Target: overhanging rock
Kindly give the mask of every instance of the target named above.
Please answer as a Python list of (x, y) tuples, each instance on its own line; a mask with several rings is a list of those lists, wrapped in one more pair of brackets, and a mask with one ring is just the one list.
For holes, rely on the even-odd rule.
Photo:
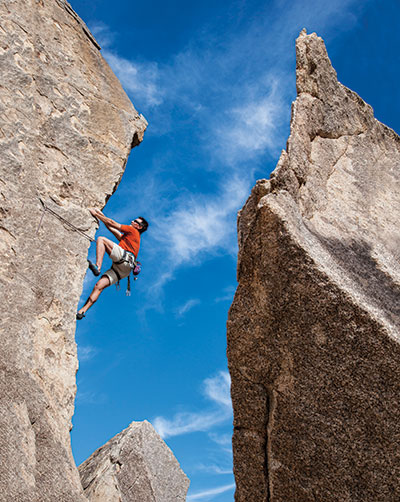
[(146, 125), (145, 119), (137, 113), (118, 80), (102, 57), (94, 40), (83, 23), (65, 0), (1, 0), (0, 5), (0, 156), (0, 303), (1, 307), (0, 388), (0, 500), (24, 502), (79, 502), (85, 500), (70, 448), (70, 432), (75, 396), (75, 375), (78, 365), (74, 338), (76, 309), (87, 265), (88, 240), (46, 213), (41, 229), (37, 232), (42, 213), (39, 197), (63, 217), (93, 237), (97, 226), (86, 208), (91, 206), (102, 207), (120, 182), (131, 147), (141, 142)]
[(258, 181), (238, 218), (239, 250), (238, 275), (239, 284), (228, 320), (228, 357), (231, 376), (234, 413), (234, 469), (237, 485), (236, 502), (346, 502), (396, 502), (400, 496), (400, 337), (400, 243), (399, 232), (400, 210), (400, 138), (390, 129), (373, 118), (373, 110), (356, 94), (339, 83), (321, 38), (301, 32), (296, 44), (298, 97), (293, 105), (290, 137), (271, 179)]

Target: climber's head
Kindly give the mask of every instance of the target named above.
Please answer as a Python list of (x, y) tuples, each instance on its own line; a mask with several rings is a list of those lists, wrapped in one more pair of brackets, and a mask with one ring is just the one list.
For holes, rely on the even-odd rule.
[(135, 228), (141, 233), (145, 232), (147, 230), (148, 226), (149, 225), (147, 221), (144, 217), (140, 216), (131, 222), (131, 225)]

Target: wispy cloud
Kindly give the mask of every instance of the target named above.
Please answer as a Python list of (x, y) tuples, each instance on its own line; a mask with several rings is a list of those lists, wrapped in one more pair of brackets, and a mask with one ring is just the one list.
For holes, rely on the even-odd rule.
[(133, 94), (137, 100), (144, 102), (150, 107), (160, 105), (163, 101), (163, 92), (158, 82), (160, 78), (158, 64), (154, 62), (148, 62), (144, 63), (134, 62), (121, 57), (118, 54), (106, 48), (103, 52), (104, 56), (121, 82), (126, 91)]
[(229, 255), (235, 258), (237, 250), (236, 223), (236, 214), (246, 198), (249, 191), (251, 182), (248, 176), (239, 177), (232, 175), (220, 188), (216, 194), (187, 194), (183, 197), (178, 199), (171, 210), (157, 215), (153, 214), (151, 232), (144, 238), (149, 239), (148, 246), (156, 259), (162, 249), (162, 255), (167, 258), (163, 261), (159, 271), (154, 274), (155, 280), (149, 288), (149, 296), (153, 298), (157, 297), (165, 283), (172, 279), (176, 269), (183, 265), (197, 265), (205, 259), (221, 255)]
[(212, 441), (218, 445), (220, 449), (219, 451), (224, 453), (226, 457), (227, 454), (230, 460), (232, 456), (232, 436), (233, 435), (224, 433), (216, 432), (210, 432), (209, 431), (208, 436)]
[(212, 195), (189, 195), (179, 201), (177, 207), (167, 215), (155, 221), (155, 238), (168, 249), (175, 263), (181, 264), (193, 260), (203, 252), (217, 251), (222, 249), (229, 252), (236, 249), (236, 236), (231, 224), (232, 213), (235, 214), (246, 195), (250, 185), (244, 180), (237, 177), (232, 177), (223, 184), (219, 193)]
[(103, 49), (112, 46), (115, 41), (117, 37), (116, 33), (110, 30), (109, 26), (104, 23), (100, 21), (95, 22), (90, 24), (90, 29), (97, 41)]
[(232, 415), (232, 411), (230, 395), (230, 375), (225, 371), (221, 371), (214, 377), (205, 379), (203, 383), (203, 393), (208, 400), (212, 402), (213, 407), (194, 412), (185, 412), (177, 413), (171, 420), (160, 416), (155, 418), (152, 423), (161, 437), (166, 438), (193, 432), (206, 431), (217, 425), (221, 424), (230, 419)]
[(206, 396), (211, 400), (224, 407), (226, 407), (229, 411), (231, 408), (230, 385), (231, 381), (229, 373), (225, 371), (220, 371), (218, 375), (214, 377), (205, 379), (204, 382), (204, 391)]
[(199, 299), (189, 299), (181, 306), (176, 310), (176, 315), (179, 317), (181, 317), (190, 310), (201, 302), (200, 301)]
[(220, 494), (234, 489), (236, 484), (232, 483), (234, 484), (225, 485), (218, 487), (206, 490), (196, 493), (189, 495), (187, 498), (188, 501), (197, 500), (201, 500), (206, 498), (210, 499), (209, 498)]
[(235, 293), (236, 287), (234, 286), (229, 286), (224, 289), (222, 295), (215, 298), (215, 302), (217, 303), (227, 301), (232, 301)]
[(198, 469), (202, 471), (207, 472), (218, 475), (225, 475), (232, 474), (232, 467), (221, 467), (218, 465), (213, 464), (209, 465), (198, 464), (197, 469)]
[[(147, 116), (146, 107), (154, 108), (163, 103), (153, 116), (153, 127), (157, 128), (159, 122), (167, 122), (177, 129), (182, 123), (185, 127), (189, 118), (195, 118), (206, 144), (218, 137), (233, 151), (225, 150), (231, 157), (235, 151), (241, 157), (261, 153), (269, 148), (276, 149), (276, 130), (282, 118), (288, 116), (288, 97), (293, 96), (294, 72), (287, 64), (294, 60), (294, 39), (303, 27), (325, 31), (326, 35), (338, 32), (338, 26), (344, 30), (357, 22), (357, 11), (362, 10), (355, 0), (333, 0), (327, 5), (310, 0), (303, 0), (290, 3), (276, 1), (273, 6), (258, 7), (257, 16), (249, 17), (247, 23), (238, 23), (238, 19), (226, 19), (223, 34), (220, 23), (210, 24), (196, 32), (183, 49), (164, 62), (148, 61), (138, 61), (121, 57), (111, 48), (115, 35), (102, 23), (93, 23), (90, 27), (104, 48), (103, 53), (135, 103), (139, 100)], [(243, 6), (243, 15), (255, 6)], [(172, 113), (178, 121), (169, 121)], [(266, 50), (254, 50), (264, 46)], [(286, 23), (281, 23), (283, 15)]]
[(282, 124), (283, 119), (288, 113), (277, 78), (268, 77), (269, 82), (261, 83), (255, 88), (251, 86), (253, 90), (245, 101), (225, 111), (226, 118), (215, 132), (215, 146), (222, 158), (231, 165), (235, 165), (240, 161), (249, 159), (267, 150), (275, 151), (280, 149), (277, 132)]
[(93, 358), (98, 352), (97, 348), (89, 345), (85, 346), (81, 345), (78, 344), (78, 359), (80, 362), (87, 361)]
[(156, 106), (161, 104), (163, 100), (163, 91), (160, 86), (159, 81), (160, 80), (159, 67), (156, 62), (149, 61), (141, 62), (128, 59), (122, 57), (112, 48), (119, 35), (112, 31), (105, 23), (97, 21), (89, 24), (91, 31), (101, 46), (103, 55), (121, 82), (126, 91), (134, 95), (136, 100), (138, 100), (150, 107)]
[(108, 398), (105, 393), (100, 393), (89, 391), (85, 391), (79, 390), (79, 386), (78, 389), (76, 396), (76, 404), (82, 405), (85, 404), (97, 405), (101, 405), (107, 402)]
[[(152, 423), (163, 439), (170, 437), (195, 432), (208, 432), (207, 436), (218, 445), (217, 451), (213, 452), (209, 465), (201, 464), (193, 467), (193, 471), (203, 471), (218, 475), (232, 476), (232, 452), (228, 435), (220, 432), (222, 426), (232, 419), (232, 410), (230, 394), (230, 377), (228, 371), (220, 371), (217, 375), (205, 379), (202, 384), (202, 393), (210, 403), (204, 410), (178, 413), (170, 420), (163, 417), (157, 417)], [(222, 486), (206, 489), (189, 494), (187, 500), (211, 500), (218, 495), (234, 488), (234, 484), (227, 484)], [(218, 427), (215, 432), (211, 432), (214, 427)]]
[(232, 438), (231, 435), (225, 434), (223, 434), (209, 433), (209, 437), (216, 443), (223, 446), (230, 446), (232, 442)]
[(90, 271), (85, 275), (83, 283), (83, 287), (81, 297), (86, 299), (89, 295), (93, 288), (94, 283), (93, 279), (93, 275)]
[(226, 410), (218, 410), (214, 411), (208, 411), (179, 413), (174, 416), (173, 419), (166, 419), (163, 417), (157, 417), (154, 421), (154, 426), (162, 438), (166, 439), (166, 438), (194, 432), (202, 432), (206, 431), (212, 427), (225, 422), (230, 415)]

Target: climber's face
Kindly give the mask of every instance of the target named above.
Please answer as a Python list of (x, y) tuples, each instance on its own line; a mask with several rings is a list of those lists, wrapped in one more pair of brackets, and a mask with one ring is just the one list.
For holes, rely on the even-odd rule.
[(131, 221), (131, 225), (138, 230), (142, 228), (142, 220), (140, 219), (136, 219)]

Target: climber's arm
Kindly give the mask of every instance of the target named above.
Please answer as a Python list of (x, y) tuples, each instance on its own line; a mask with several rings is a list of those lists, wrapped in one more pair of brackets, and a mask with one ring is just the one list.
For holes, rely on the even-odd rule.
[(107, 225), (108, 224), (105, 224), (108, 230), (120, 241), (123, 235), (122, 233), (115, 228)]
[(100, 210), (96, 209), (90, 209), (91, 214), (97, 218), (104, 223), (108, 230), (110, 230), (113, 234), (119, 240), (121, 239), (123, 234), (120, 231), (122, 225), (115, 221), (110, 218), (106, 217)]

